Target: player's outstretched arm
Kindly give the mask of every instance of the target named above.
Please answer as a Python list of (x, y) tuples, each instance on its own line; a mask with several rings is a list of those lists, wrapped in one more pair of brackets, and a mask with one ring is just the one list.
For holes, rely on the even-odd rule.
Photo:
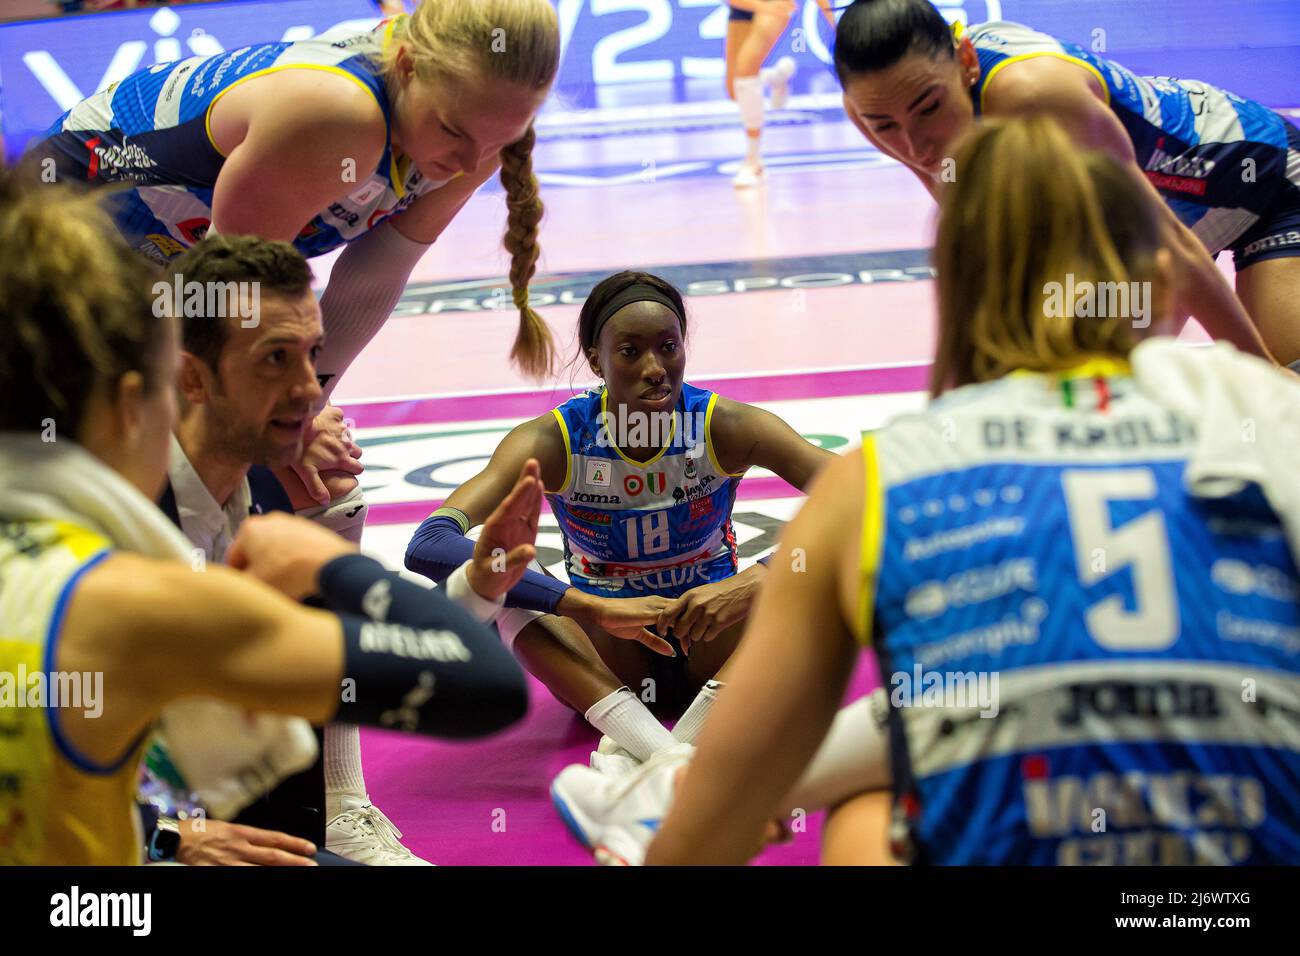
[[(486, 734), (515, 722), (526, 710), (526, 686), (517, 664), (489, 629), (441, 595), (401, 579), (332, 534), (303, 520), (279, 514), (246, 521), (231, 553), (250, 573), (213, 565), (198, 571), (185, 564), (116, 553), (89, 571), (73, 592), (58, 647), (59, 668), (104, 673), (104, 705), (98, 719), (79, 719), (70, 711), (63, 727), (76, 748), (92, 759), (112, 760), (174, 700), (192, 696), (214, 697), (251, 710), (301, 716), (317, 724), (335, 720), (383, 726), (383, 714), (409, 710), (407, 729), (439, 736), (462, 737)], [(311, 610), (298, 604), (280, 590), (296, 594), (319, 591), (332, 611)], [(342, 695), (345, 677), (355, 682), (350, 703)], [(411, 696), (427, 683), (433, 693)]]
[(824, 737), (842, 698), (857, 652), (848, 627), (856, 597), (858, 544), (844, 529), (862, 527), (863, 471), (860, 454), (834, 461), (819, 476), (807, 503), (782, 535), (782, 550), (802, 548), (806, 556), (802, 571), (775, 561), (730, 671), (727, 690), (715, 704), (682, 788), (646, 858), (646, 864), (744, 864), (761, 846), (764, 829)]

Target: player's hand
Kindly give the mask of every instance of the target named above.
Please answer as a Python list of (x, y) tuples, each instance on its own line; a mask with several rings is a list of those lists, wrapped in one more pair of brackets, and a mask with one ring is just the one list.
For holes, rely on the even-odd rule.
[(307, 520), (280, 512), (249, 517), (242, 525), (227, 554), (227, 562), (231, 567), (245, 572), (275, 588), (294, 600), (301, 600), (317, 592), (319, 571), (330, 561), (345, 554), (356, 553), (356, 547), (338, 535)]
[(750, 611), (765, 569), (751, 569), (723, 580), (693, 588), (670, 603), (661, 613), (656, 622), (656, 630), (661, 634), (673, 633), (688, 653), (690, 643), (711, 641), (729, 627), (744, 619)]
[(363, 451), (353, 440), (342, 410), (335, 406), (328, 406), (309, 424), (304, 439), (304, 451), (300, 460), (291, 466), (303, 483), (309, 495), (321, 506), (329, 506), (331, 493), (324, 480), (327, 473), (338, 472), (353, 476), (361, 474), (365, 469), (359, 460)]
[(658, 619), (659, 614), (671, 603), (670, 599), (654, 596), (639, 598), (603, 598), (570, 588), (565, 594), (557, 608), (556, 613), (573, 618), (586, 627), (599, 627), (616, 638), (637, 641), (656, 653), (674, 658), (677, 654), (672, 645), (647, 627)]
[(486, 521), (476, 543), (472, 560), (467, 570), (467, 577), (473, 590), (486, 600), (495, 600), (508, 591), (522, 578), (530, 561), (536, 557), (535, 543), (543, 494), (539, 462), (530, 458), (524, 465), (514, 488)]
[(210, 819), (180, 821), (180, 842), (176, 861), (192, 866), (317, 866), (311, 857), (318, 851), (311, 842), (282, 833)]

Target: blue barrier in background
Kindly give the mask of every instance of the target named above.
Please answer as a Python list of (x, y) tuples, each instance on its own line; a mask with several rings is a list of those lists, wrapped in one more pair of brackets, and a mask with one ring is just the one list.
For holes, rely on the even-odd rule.
[[(344, 24), (372, 24), (377, 20), (372, 0), (241, 0), (16, 23), (0, 26), (0, 119), (11, 157), (73, 103), (140, 67), (197, 54), (214, 53), (252, 42), (307, 37)], [(1300, 106), (1300, 0), (1004, 0), (936, 0), (947, 16), (973, 23), (993, 19), (1014, 19), (1111, 56), (1138, 72), (1199, 78), (1274, 106)], [(565, 48), (554, 109), (720, 99), (727, 12), (720, 0), (554, 0), (561, 24)], [(796, 52), (807, 66), (829, 59), (830, 32), (811, 0), (803, 8), (776, 53)], [(815, 68), (802, 70), (794, 89), (833, 91), (831, 76)]]

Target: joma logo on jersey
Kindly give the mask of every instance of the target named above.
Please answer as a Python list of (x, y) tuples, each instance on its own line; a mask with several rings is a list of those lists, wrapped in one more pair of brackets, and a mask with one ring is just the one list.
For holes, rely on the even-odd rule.
[(1069, 699), (1066, 708), (1057, 714), (1058, 722), (1069, 727), (1083, 723), (1089, 715), (1107, 718), (1131, 717), (1151, 720), (1169, 718), (1215, 719), (1222, 716), (1215, 689), (1211, 684), (1162, 680), (1150, 682), (1106, 681), (1070, 684), (1067, 688)]
[(360, 220), (360, 215), (357, 213), (348, 209), (341, 204), (336, 202), (330, 205), (329, 210), (331, 215), (353, 227), (357, 225)]
[(605, 504), (620, 504), (621, 500), (619, 496), (615, 495), (609, 495), (595, 494), (580, 492), (572, 492), (569, 497), (569, 502)]

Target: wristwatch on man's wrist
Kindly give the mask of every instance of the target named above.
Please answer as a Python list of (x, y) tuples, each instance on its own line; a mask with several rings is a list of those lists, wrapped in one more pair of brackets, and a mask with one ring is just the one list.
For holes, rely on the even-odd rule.
[(181, 840), (178, 820), (160, 815), (148, 842), (148, 858), (150, 862), (174, 862), (178, 854)]

